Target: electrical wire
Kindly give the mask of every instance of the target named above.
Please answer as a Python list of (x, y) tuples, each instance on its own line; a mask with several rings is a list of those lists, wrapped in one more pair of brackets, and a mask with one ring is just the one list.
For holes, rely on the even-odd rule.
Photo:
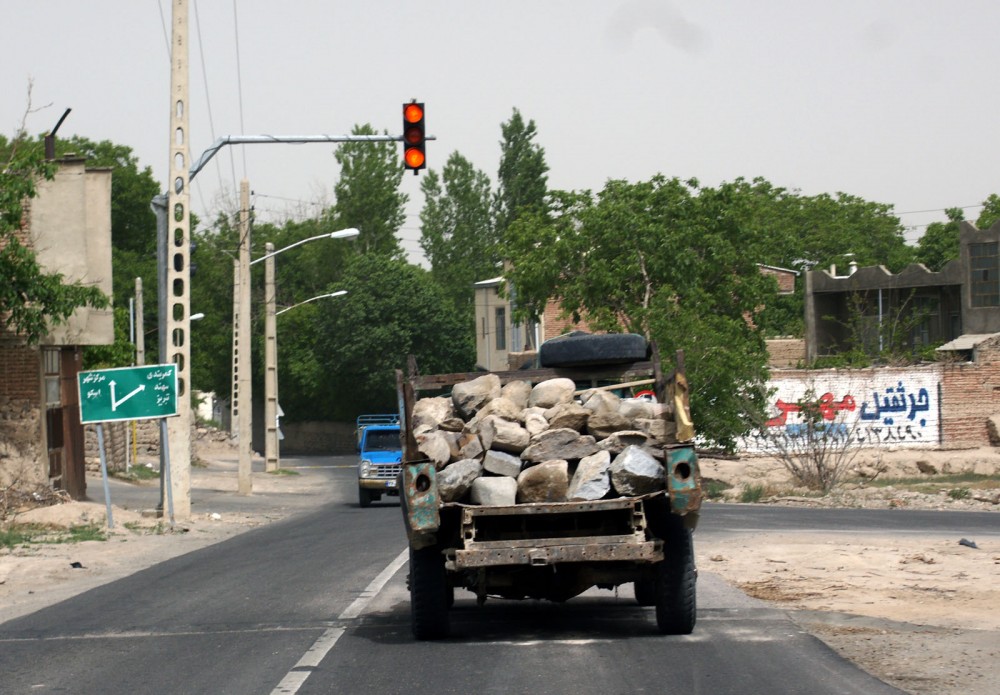
[[(233, 0), (234, 29), (235, 37), (235, 44), (237, 68), (237, 80), (238, 94), (239, 114), (241, 133), (245, 133), (244, 116), (242, 86), (242, 72), (240, 54), (239, 30), (237, 12), (237, 1)], [(244, 179), (248, 178), (247, 173), (246, 150), (246, 146), (242, 144), (241, 149), (243, 160), (243, 169)]]

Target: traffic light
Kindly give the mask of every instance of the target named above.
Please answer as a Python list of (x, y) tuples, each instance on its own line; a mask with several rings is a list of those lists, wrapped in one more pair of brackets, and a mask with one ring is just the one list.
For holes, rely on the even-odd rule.
[(426, 138), (425, 129), (424, 104), (415, 102), (403, 104), (403, 130), (404, 164), (405, 170), (413, 170), (415, 175), (422, 169), (426, 168), (425, 145)]

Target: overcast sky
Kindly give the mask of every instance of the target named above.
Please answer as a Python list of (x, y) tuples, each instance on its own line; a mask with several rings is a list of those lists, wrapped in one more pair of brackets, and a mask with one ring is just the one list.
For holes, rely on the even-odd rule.
[[(346, 134), (359, 122), (399, 135), (401, 103), (416, 98), (426, 103), (430, 168), (439, 169), (455, 149), (495, 180), (500, 154), (500, 126), (516, 108), (536, 123), (549, 168), (549, 188), (599, 190), (609, 177), (641, 181), (657, 174), (698, 178), (706, 184), (762, 176), (774, 184), (809, 194), (844, 192), (895, 206), (914, 242), (928, 222), (945, 219), (943, 207), (979, 205), (990, 193), (1000, 193), (1000, 137), (997, 133), (1000, 1), (875, 0), (823, 2), (796, 0), (424, 0), (410, 3), (399, 0), (190, 0), (190, 146), (194, 160), (219, 137), (232, 134)], [(0, 61), (0, 132), (12, 136), (26, 112), (28, 81), (34, 82), (27, 128), (32, 134), (51, 130), (67, 107), (73, 110), (58, 133), (127, 144), (164, 184), (169, 160), (169, 0), (4, 0)], [(331, 145), (268, 145), (225, 149), (192, 183), (192, 209), (203, 217), (235, 209), (240, 179), (249, 179), (259, 220), (276, 220), (330, 203), (338, 170)], [(412, 197), (402, 239), (412, 253), (419, 235), (420, 179), (408, 174), (402, 188)], [(975, 220), (980, 208), (968, 207), (965, 217)]]

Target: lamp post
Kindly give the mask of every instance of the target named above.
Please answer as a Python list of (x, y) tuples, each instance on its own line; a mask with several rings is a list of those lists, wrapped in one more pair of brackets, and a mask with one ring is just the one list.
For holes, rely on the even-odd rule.
[(314, 240), (327, 238), (334, 239), (349, 239), (357, 237), (360, 233), (356, 228), (350, 228), (326, 234), (319, 235), (301, 240), (275, 251), (272, 243), (265, 244), (265, 255), (251, 262), (252, 265), (261, 261), (265, 261), (265, 446), (265, 470), (271, 472), (279, 469), (278, 424), (278, 399), (276, 315), (275, 278), (274, 257), (290, 249)]

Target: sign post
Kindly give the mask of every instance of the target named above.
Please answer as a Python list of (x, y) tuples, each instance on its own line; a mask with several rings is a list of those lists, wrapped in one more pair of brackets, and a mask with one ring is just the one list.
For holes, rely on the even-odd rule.
[[(103, 438), (103, 422), (148, 419), (160, 419), (163, 426), (166, 422), (165, 418), (177, 415), (177, 373), (175, 364), (164, 364), (121, 368), (83, 371), (78, 374), (80, 414), (82, 424), (95, 423), (97, 427), (109, 528), (113, 528), (113, 523)], [(169, 454), (164, 459), (164, 474), (169, 481)], [(172, 498), (170, 498), (169, 511), (170, 525), (174, 524)], [(168, 443), (164, 437), (164, 447)]]

